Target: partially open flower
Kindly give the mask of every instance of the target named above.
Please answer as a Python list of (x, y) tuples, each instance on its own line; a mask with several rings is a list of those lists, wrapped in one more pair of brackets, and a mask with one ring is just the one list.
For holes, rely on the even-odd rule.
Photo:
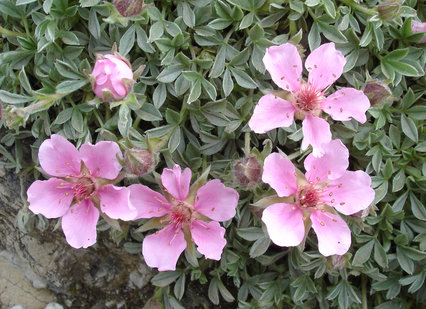
[(412, 33), (424, 32), (425, 33), (423, 37), (418, 43), (425, 43), (426, 41), (426, 22), (420, 22), (412, 20), (411, 23), (412, 29)]
[(249, 188), (254, 187), (261, 182), (262, 166), (258, 159), (252, 155), (245, 158), (236, 160), (233, 164), (233, 176), (234, 180), (238, 185)]
[(371, 80), (367, 82), (364, 90), (364, 94), (368, 97), (372, 106), (380, 106), (387, 101), (392, 99), (392, 93), (390, 89), (387, 84), (386, 85), (383, 81), (375, 80)]
[(98, 57), (91, 75), (92, 88), (96, 95), (104, 101), (111, 102), (123, 100), (130, 93), (134, 83), (132, 68), (128, 61), (117, 53), (113, 54), (101, 55), (96, 56)]
[(124, 17), (131, 17), (137, 15), (141, 13), (144, 2), (143, 0), (114, 0), (113, 4), (119, 13)]

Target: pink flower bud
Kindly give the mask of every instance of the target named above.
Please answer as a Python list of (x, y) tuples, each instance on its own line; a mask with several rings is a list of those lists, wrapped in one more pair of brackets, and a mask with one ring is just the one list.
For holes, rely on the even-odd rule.
[(233, 166), (233, 176), (236, 183), (241, 186), (248, 187), (253, 187), (261, 182), (262, 167), (258, 159), (254, 156), (248, 156), (248, 157), (234, 161)]
[(377, 80), (371, 80), (367, 82), (367, 83), (364, 90), (364, 94), (368, 97), (372, 106), (381, 106), (387, 101), (392, 99), (392, 93), (389, 87), (384, 82)]
[(141, 13), (144, 2), (143, 0), (115, 0), (113, 3), (118, 12), (124, 17), (131, 17), (137, 15)]
[(123, 100), (130, 92), (134, 83), (133, 74), (130, 63), (125, 59), (116, 53), (117, 54), (98, 55), (94, 68), (91, 74), (92, 84), (93, 90), (98, 97), (107, 102), (111, 102)]
[[(411, 22), (412, 32), (413, 33), (422, 32), (426, 32), (426, 26), (426, 22), (420, 22), (412, 20)], [(423, 37), (418, 43), (425, 43), (426, 41), (426, 33), (425, 33)]]
[(343, 255), (332, 255), (331, 260), (332, 267), (337, 270), (340, 270), (345, 268), (346, 262), (346, 257)]
[(153, 170), (155, 163), (152, 153), (145, 149), (132, 148), (127, 150), (125, 154), (125, 172), (129, 174), (127, 177), (138, 177), (149, 172)]

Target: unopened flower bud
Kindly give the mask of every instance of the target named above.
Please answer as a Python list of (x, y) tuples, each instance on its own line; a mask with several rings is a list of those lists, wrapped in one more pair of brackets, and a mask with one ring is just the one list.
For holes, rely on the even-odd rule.
[(98, 57), (91, 75), (92, 88), (96, 95), (104, 101), (111, 102), (123, 100), (130, 93), (134, 83), (133, 74), (130, 63), (124, 58), (117, 53), (113, 54), (101, 55), (96, 56)]
[(255, 156), (251, 155), (245, 158), (237, 160), (233, 163), (233, 173), (234, 181), (239, 185), (246, 187), (253, 187), (260, 183), (261, 181), (262, 170), (262, 166), (259, 161)]
[(119, 13), (124, 17), (131, 17), (137, 15), (141, 13), (144, 2), (143, 0), (114, 0), (113, 4)]
[(375, 80), (369, 80), (365, 86), (364, 93), (369, 99), (372, 106), (380, 106), (387, 101), (392, 99), (392, 93), (390, 89), (387, 84), (386, 85), (383, 81)]
[(357, 218), (361, 218), (363, 220), (368, 216), (370, 212), (370, 208), (371, 206), (359, 211), (351, 215), (353, 217)]
[(395, 0), (391, 0), (378, 4), (377, 8), (378, 12), (379, 18), (384, 21), (390, 21), (396, 18), (400, 15), (401, 7), (401, 1)]
[[(411, 22), (412, 32), (413, 33), (422, 32), (426, 32), (426, 26), (426, 22), (420, 22), (412, 20)], [(426, 41), (426, 33), (425, 33), (423, 37), (418, 43), (425, 43)]]
[(153, 170), (155, 163), (154, 157), (151, 152), (145, 149), (141, 149), (131, 148), (126, 151), (124, 161), (125, 165), (124, 170), (130, 177), (138, 177), (149, 172)]

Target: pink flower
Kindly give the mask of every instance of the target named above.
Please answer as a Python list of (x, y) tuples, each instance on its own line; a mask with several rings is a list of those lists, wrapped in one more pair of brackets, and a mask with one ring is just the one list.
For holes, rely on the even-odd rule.
[[(412, 29), (412, 33), (422, 32), (426, 32), (426, 26), (426, 22), (420, 22), (413, 20), (411, 22)], [(425, 43), (426, 41), (426, 33), (425, 33), (423, 37), (418, 43)]]
[(130, 92), (134, 84), (133, 75), (130, 63), (126, 59), (115, 53), (114, 55), (110, 54), (104, 55), (98, 55), (94, 68), (91, 74), (92, 86), (93, 90), (98, 97), (107, 102), (119, 101), (125, 98)]
[(324, 147), (325, 152), (322, 158), (315, 158), (312, 153), (305, 159), (304, 164), (306, 171), (305, 178), (297, 175), (294, 165), (286, 158), (277, 153), (273, 153), (265, 159), (262, 179), (274, 189), (279, 197), (286, 197), (293, 196), (292, 203), (275, 203), (266, 208), (263, 213), (262, 220), (266, 225), (269, 236), (274, 243), (281, 246), (297, 246), (302, 242), (305, 236), (305, 226), (307, 230), (312, 226), (318, 237), (319, 252), (325, 256), (342, 255), (349, 249), (351, 242), (350, 230), (345, 222), (333, 210), (337, 210), (345, 215), (350, 215), (368, 207), (374, 198), (374, 190), (370, 187), (371, 181), (369, 175), (362, 171), (347, 171), (349, 152), (340, 140), (333, 140)]
[(219, 260), (226, 242), (224, 237), (225, 229), (217, 222), (229, 220), (234, 217), (239, 196), (235, 190), (224, 186), (220, 180), (211, 180), (194, 192), (194, 188), (190, 189), (191, 171), (187, 167), (182, 173), (180, 166), (175, 165), (173, 169), (164, 169), (161, 178), (164, 196), (143, 185), (137, 184), (130, 186), (130, 201), (138, 211), (136, 218), (159, 218), (159, 222), (164, 228), (144, 238), (142, 249), (142, 253), (148, 266), (157, 267), (159, 271), (174, 270), (178, 259), (187, 246), (187, 241), (194, 242), (198, 247), (198, 251), (210, 259)]
[(129, 206), (129, 189), (122, 187), (117, 187), (112, 184), (119, 174), (122, 167), (115, 156), (123, 157), (117, 143), (104, 141), (93, 145), (87, 142), (77, 150), (73, 145), (60, 135), (53, 134), (50, 139), (45, 140), (41, 145), (39, 151), (39, 158), (40, 164), (44, 171), (53, 177), (48, 180), (34, 182), (27, 191), (29, 205), (29, 209), (36, 214), (41, 214), (48, 218), (57, 218), (62, 217), (62, 228), (68, 243), (75, 248), (86, 248), (96, 243), (96, 225), (101, 211), (113, 219), (132, 220), (137, 211)]
[(302, 151), (312, 144), (314, 156), (319, 157), (325, 153), (324, 145), (331, 141), (330, 127), (327, 121), (319, 117), (324, 110), (335, 120), (346, 121), (353, 118), (362, 123), (366, 121), (366, 111), (370, 106), (370, 102), (363, 92), (352, 88), (342, 88), (328, 97), (325, 97), (327, 89), (341, 76), (346, 60), (340, 51), (336, 50), (334, 43), (323, 44), (312, 52), (306, 59), (305, 66), (309, 72), (308, 82), (302, 81), (302, 61), (297, 49), (293, 44), (287, 43), (282, 45), (268, 48), (264, 57), (263, 61), (275, 84), (289, 92), (285, 99), (269, 94), (262, 97), (259, 101), (249, 122), (250, 128), (257, 133), (264, 133), (278, 127), (287, 127), (291, 125), (294, 117), (303, 120), (302, 129), (304, 137), (301, 145)]

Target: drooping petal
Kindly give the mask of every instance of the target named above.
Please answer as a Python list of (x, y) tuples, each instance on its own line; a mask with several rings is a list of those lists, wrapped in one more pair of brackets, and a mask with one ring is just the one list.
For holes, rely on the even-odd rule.
[(80, 154), (83, 161), (86, 166), (94, 177), (98, 178), (115, 179), (118, 175), (122, 168), (121, 163), (117, 160), (117, 156), (122, 160), (122, 155), (121, 151), (119, 147), (115, 142), (107, 141), (101, 141), (94, 145), (88, 142), (84, 143), (80, 148)]
[(68, 210), (74, 196), (71, 188), (63, 180), (55, 178), (50, 178), (49, 180), (41, 181), (39, 180), (34, 182), (29, 188), (27, 192), (29, 208), (34, 214), (41, 214), (48, 218), (57, 218), (63, 216)]
[(302, 241), (305, 234), (305, 228), (302, 211), (296, 205), (283, 203), (278, 203), (276, 204), (272, 204), (263, 211), (262, 220), (265, 224), (270, 238), (276, 245), (283, 246), (298, 246)]
[(130, 193), (129, 189), (125, 187), (117, 187), (113, 185), (109, 184), (98, 189), (97, 194), (100, 200), (101, 211), (106, 214), (112, 219), (131, 220), (136, 219), (137, 211), (132, 205), (129, 201), (129, 197)]
[(144, 238), (142, 246), (142, 251), (146, 264), (151, 267), (156, 267), (160, 271), (175, 270), (177, 261), (180, 255), (186, 247), (186, 243), (183, 232), (179, 229), (175, 231), (171, 226), (167, 226), (167, 227)]
[(290, 43), (286, 43), (279, 46), (272, 46), (267, 49), (263, 60), (265, 67), (271, 75), (273, 81), (281, 88), (288, 91), (294, 92), (298, 90), (300, 86), (300, 79), (303, 68), (302, 67), (302, 61), (296, 46)]
[(227, 221), (235, 216), (237, 203), (239, 198), (237, 191), (222, 184), (220, 180), (216, 179), (209, 181), (198, 189), (194, 205), (195, 210), (213, 220), (218, 221)]
[(309, 72), (309, 76), (308, 80), (314, 87), (321, 90), (326, 88), (331, 85), (341, 76), (346, 60), (342, 53), (335, 49), (335, 43), (326, 43), (328, 44), (323, 44), (313, 51), (311, 53), (306, 59), (305, 66)]
[(295, 168), (289, 159), (283, 157), (277, 153), (272, 153), (265, 159), (262, 177), (263, 182), (269, 184), (277, 193), (279, 197), (294, 195), (297, 191), (297, 181), (295, 173)]
[(130, 202), (132, 206), (137, 210), (137, 214), (135, 219), (144, 218), (161, 217), (168, 213), (170, 208), (169, 204), (165, 197), (153, 190), (147, 187), (140, 184), (135, 184), (128, 187), (130, 191)]
[(70, 175), (79, 175), (81, 166), (80, 156), (78, 150), (68, 141), (63, 137), (53, 133), (52, 136), (41, 144), (38, 155), (41, 167), (47, 174), (58, 177), (64, 177)]
[(303, 121), (302, 125), (303, 137), (301, 148), (302, 150), (306, 150), (309, 145), (312, 145), (313, 151), (313, 156), (317, 157), (321, 157), (325, 153), (324, 144), (328, 144), (331, 140), (331, 134), (330, 127), (327, 121), (321, 118), (311, 115), (307, 115)]
[(347, 121), (351, 119), (351, 117), (362, 123), (366, 123), (366, 112), (370, 106), (370, 102), (368, 98), (362, 91), (351, 88), (344, 88), (337, 91), (322, 101), (322, 106), (323, 110), (329, 114), (334, 120), (343, 121)]
[(322, 200), (326, 202), (327, 204), (336, 208), (340, 212), (346, 215), (350, 215), (367, 208), (374, 200), (375, 192), (371, 187), (371, 179), (369, 175), (362, 171), (346, 171), (341, 178), (330, 181), (327, 187), (324, 188)]
[(206, 257), (206, 258), (216, 260), (220, 260), (223, 249), (226, 245), (226, 241), (224, 237), (225, 232), (226, 232), (225, 228), (221, 227), (219, 223), (214, 221), (209, 222), (209, 223), (198, 220), (192, 222), (191, 234), (194, 241), (198, 247), (198, 251)]
[(62, 228), (68, 243), (75, 248), (86, 248), (92, 245), (96, 242), (96, 227), (99, 216), (99, 211), (94, 206), (91, 200), (83, 200), (78, 204), (74, 204), (66, 214), (62, 218)]
[(178, 165), (174, 165), (173, 169), (165, 168), (161, 176), (162, 183), (166, 190), (174, 197), (179, 200), (185, 200), (188, 194), (192, 174), (190, 168), (185, 168), (183, 172), (181, 172), (181, 167)]
[(314, 157), (312, 153), (307, 156), (304, 162), (304, 166), (306, 171), (307, 171), (305, 175), (307, 180), (316, 183), (321, 183), (326, 181), (329, 179), (336, 179), (340, 177), (344, 174), (347, 169), (349, 165), (349, 152), (345, 145), (338, 138), (324, 145), (324, 153), (322, 157), (318, 158)]
[(290, 126), (293, 122), (294, 115), (295, 109), (290, 102), (282, 99), (271, 94), (269, 94), (262, 97), (255, 108), (252, 116), (249, 122), (249, 126), (254, 132), (262, 134), (275, 128), (284, 127)]
[(346, 253), (350, 247), (351, 243), (351, 232), (345, 221), (343, 221), (339, 216), (318, 210), (311, 213), (312, 226), (318, 238), (318, 248), (320, 253), (325, 256), (336, 255), (342, 255)]

